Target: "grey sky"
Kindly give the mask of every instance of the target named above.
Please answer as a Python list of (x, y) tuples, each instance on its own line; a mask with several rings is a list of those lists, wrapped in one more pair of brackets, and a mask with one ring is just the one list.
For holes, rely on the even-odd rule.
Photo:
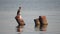
[(22, 6), (22, 9), (25, 10), (30, 11), (28, 10), (35, 11), (33, 10), (41, 11), (39, 10), (50, 11), (60, 11), (60, 0), (0, 0), (0, 11), (7, 10), (15, 10), (16, 8), (16, 11), (19, 6)]

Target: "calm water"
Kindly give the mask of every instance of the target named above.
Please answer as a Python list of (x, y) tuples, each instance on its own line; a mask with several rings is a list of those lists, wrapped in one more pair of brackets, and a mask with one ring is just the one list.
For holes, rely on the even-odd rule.
[[(1, 6), (0, 11), (0, 34), (60, 34), (60, 3), (59, 5), (60, 1), (59, 0), (55, 1), (57, 0), (48, 0), (50, 1), (46, 0), (47, 1), (41, 0), (39, 4), (39, 0), (35, 1), (37, 0), (32, 0), (34, 1), (30, 0), (32, 1), (26, 0), (27, 1), (22, 0), (21, 2), (19, 1), (21, 0), (14, 0), (16, 1), (13, 0), (9, 1), (11, 0), (7, 0), (3, 1), (5, 0), (0, 0), (1, 4), (0, 2), (0, 8)], [(21, 12), (22, 10), (21, 14), (26, 24), (26, 25), (21, 28), (18, 29), (21, 29), (22, 32), (17, 32), (17, 30), (16, 26), (18, 25), (14, 17), (16, 16), (16, 12), (18, 8), (20, 5), (20, 3), (22, 4), (22, 6), (21, 4), (22, 8)], [(48, 24), (46, 27), (45, 25), (46, 31), (40, 31), (39, 27), (34, 28), (36, 27), (35, 26), (34, 19), (39, 17), (40, 16), (42, 15), (45, 15), (47, 19), (48, 23)], [(37, 6), (36, 4), (37, 2)], [(30, 4), (30, 5), (29, 6), (29, 4)], [(31, 5), (32, 5), (32, 6), (31, 7)]]
[[(16, 20), (14, 18), (15, 17), (15, 14), (13, 14), (13, 12), (10, 12), (8, 13), (8, 12), (5, 12), (5, 13), (4, 12), (3, 13), (2, 12), (0, 13), (1, 16), (0, 16), (0, 32), (1, 34), (7, 34), (8, 33), (8, 34), (59, 34), (60, 33), (60, 27), (59, 26), (60, 26), (60, 18), (59, 18), (60, 16), (58, 15), (59, 12), (58, 13), (57, 12), (51, 12), (54, 13), (54, 15), (52, 14), (52, 15), (49, 15), (49, 14), (43, 14), (46, 15), (48, 23), (47, 27), (45, 27), (46, 28), (46, 31), (39, 31), (39, 27), (35, 28), (35, 23), (34, 23), (34, 20), (33, 20), (34, 18), (38, 18), (39, 15), (41, 15), (38, 11), (36, 15), (31, 13), (33, 15), (28, 14), (28, 13), (30, 13), (29, 11), (27, 14), (24, 14), (22, 16), (26, 24), (23, 28), (19, 28), (22, 29), (22, 32), (20, 33), (20, 32), (17, 32), (17, 29), (16, 26), (17, 26), (17, 23)], [(48, 12), (45, 12), (48, 13)], [(10, 14), (10, 13), (12, 13)], [(3, 13), (4, 13), (4, 14)], [(56, 13), (57, 13), (57, 14)], [(55, 15), (56, 14), (56, 15)]]

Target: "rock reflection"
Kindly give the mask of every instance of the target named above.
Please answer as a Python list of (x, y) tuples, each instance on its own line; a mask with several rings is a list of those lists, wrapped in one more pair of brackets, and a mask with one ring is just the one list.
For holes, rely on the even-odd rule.
[(35, 31), (40, 31), (40, 25), (35, 25)]
[(16, 34), (20, 34), (22, 33), (18, 33)]
[(23, 30), (24, 26), (17, 26), (17, 32), (23, 32)]
[(40, 25), (40, 31), (46, 31), (47, 29), (47, 25)]
[(46, 31), (47, 29), (47, 25), (35, 25), (35, 31)]

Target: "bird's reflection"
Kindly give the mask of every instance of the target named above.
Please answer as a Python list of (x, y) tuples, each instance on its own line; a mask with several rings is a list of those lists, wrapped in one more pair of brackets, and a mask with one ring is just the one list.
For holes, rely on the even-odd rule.
[(38, 31), (46, 31), (47, 29), (47, 25), (35, 25), (35, 30)]
[(17, 32), (23, 32), (23, 30), (24, 26), (17, 26)]

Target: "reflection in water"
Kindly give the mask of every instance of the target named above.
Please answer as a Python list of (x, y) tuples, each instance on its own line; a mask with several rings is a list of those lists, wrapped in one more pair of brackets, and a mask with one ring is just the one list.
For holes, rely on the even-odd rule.
[(22, 33), (18, 33), (16, 34), (20, 34)]
[(40, 25), (40, 31), (46, 31), (47, 27), (47, 25)]
[(47, 25), (35, 25), (35, 30), (38, 31), (46, 31), (47, 29)]
[(24, 26), (17, 26), (17, 32), (23, 32), (23, 30)]
[(40, 31), (40, 25), (35, 25), (35, 31)]

